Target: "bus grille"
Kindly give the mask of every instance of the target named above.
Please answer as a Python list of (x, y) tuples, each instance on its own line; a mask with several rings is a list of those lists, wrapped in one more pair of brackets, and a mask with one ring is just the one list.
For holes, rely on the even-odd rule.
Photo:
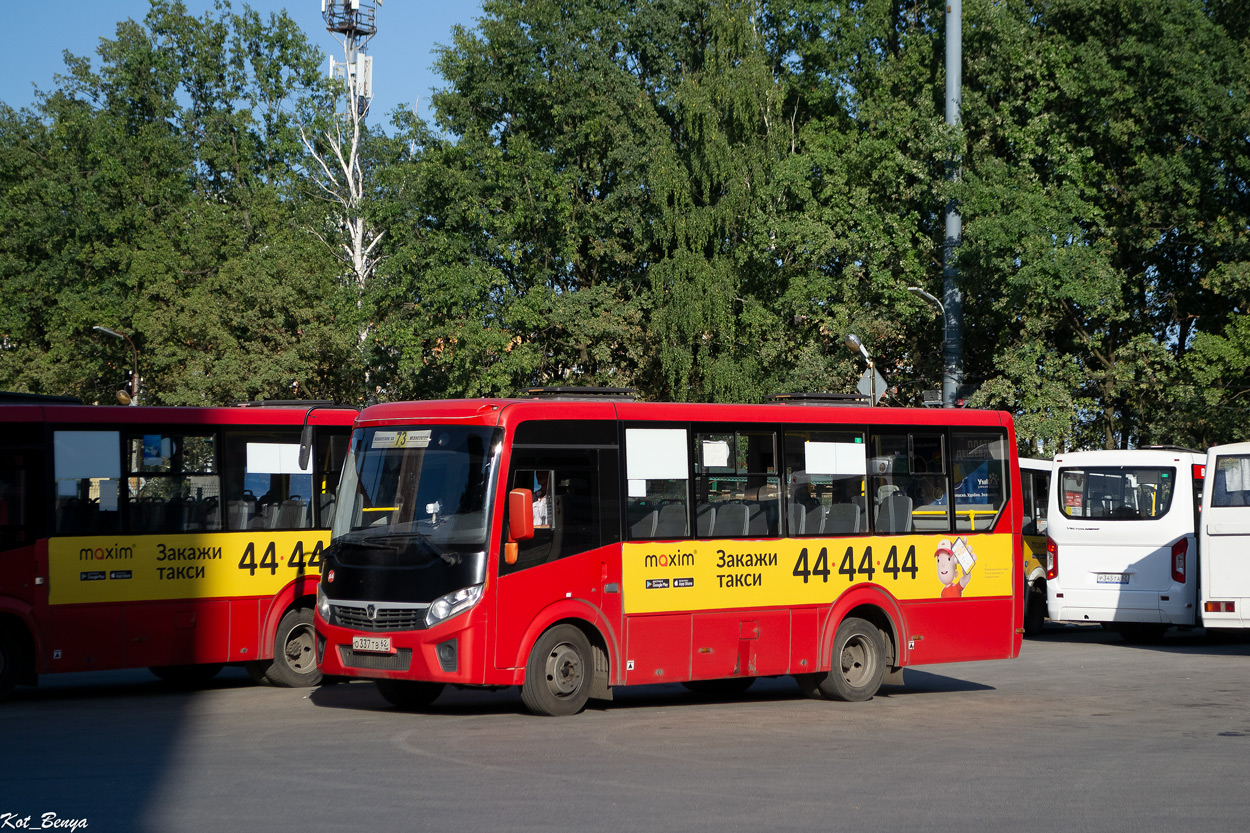
[(396, 654), (381, 654), (356, 651), (347, 646), (338, 646), (341, 661), (344, 666), (349, 668), (396, 671), (406, 671), (410, 668), (412, 650), (405, 648), (398, 649)]
[(389, 608), (382, 605), (376, 606), (374, 619), (370, 619), (365, 608), (352, 606), (332, 605), (332, 624), (361, 631), (389, 631), (420, 630), (425, 628), (425, 619), (426, 608)]

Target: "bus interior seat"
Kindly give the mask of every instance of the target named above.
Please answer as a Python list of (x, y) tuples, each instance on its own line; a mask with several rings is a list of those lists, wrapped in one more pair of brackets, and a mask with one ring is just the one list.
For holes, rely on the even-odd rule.
[(657, 520), (655, 531), (655, 538), (668, 538), (687, 537), (689, 533), (687, 516), (685, 504), (681, 503), (669, 503), (661, 506)]
[(716, 507), (709, 503), (701, 503), (697, 506), (696, 513), (696, 526), (697, 532), (700, 537), (710, 537), (714, 528), (716, 512)]
[(854, 534), (859, 531), (860, 523), (860, 507), (856, 504), (848, 503), (846, 504), (834, 504), (828, 508), (826, 521), (821, 530), (833, 534)]
[(659, 510), (652, 509), (631, 525), (630, 530), (630, 538), (636, 540), (643, 540), (655, 537), (655, 534), (659, 516)]
[(877, 513), (877, 531), (883, 534), (900, 534), (912, 532), (912, 500), (904, 495), (893, 493), (878, 506)]
[(748, 534), (750, 521), (750, 509), (745, 503), (726, 503), (717, 507), (711, 529), (711, 537), (740, 537)]

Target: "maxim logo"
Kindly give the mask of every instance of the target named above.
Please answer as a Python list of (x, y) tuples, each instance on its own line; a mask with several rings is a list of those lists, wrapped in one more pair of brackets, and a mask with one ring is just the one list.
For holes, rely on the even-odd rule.
[(80, 548), (80, 561), (129, 560), (133, 558), (133, 547), (116, 545), (112, 547)]
[(679, 553), (673, 554), (646, 555), (644, 559), (644, 567), (694, 566), (695, 560), (693, 553)]

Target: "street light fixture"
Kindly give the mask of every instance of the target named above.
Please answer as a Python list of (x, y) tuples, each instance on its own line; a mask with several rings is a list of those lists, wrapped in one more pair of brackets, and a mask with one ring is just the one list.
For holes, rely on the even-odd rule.
[(125, 340), (131, 347), (133, 359), (133, 368), (130, 383), (130, 392), (128, 393), (124, 390), (118, 391), (118, 398), (122, 404), (137, 406), (139, 402), (139, 391), (140, 381), (138, 371), (137, 349), (131, 338), (124, 334), (102, 326), (94, 326), (93, 329), (114, 337)]
[(954, 407), (956, 396), (956, 388), (953, 364), (947, 354), (949, 342), (948, 320), (944, 304), (935, 296), (919, 287), (909, 286), (907, 290), (925, 300), (935, 307), (941, 315), (943, 327), (943, 368), (942, 385), (943, 407)]
[(876, 398), (876, 375), (874, 363), (866, 349), (858, 337), (854, 334), (848, 333), (844, 338), (844, 344), (851, 352), (862, 355), (866, 362), (870, 389), (870, 407), (875, 406)]

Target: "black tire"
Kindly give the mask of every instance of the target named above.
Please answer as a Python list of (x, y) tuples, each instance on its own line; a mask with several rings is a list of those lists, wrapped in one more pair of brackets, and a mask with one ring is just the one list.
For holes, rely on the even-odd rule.
[(9, 633), (0, 628), (0, 702), (5, 701), (12, 693), (16, 686), (20, 671), (16, 643)]
[(575, 626), (565, 624), (552, 627), (538, 639), (527, 662), (525, 679), (521, 692), (524, 705), (534, 714), (546, 716), (568, 716), (580, 712), (588, 700), (593, 678), (591, 646), (585, 634)]
[(160, 679), (178, 688), (191, 689), (199, 688), (205, 685), (218, 675), (224, 666), (219, 664), (210, 664), (177, 665), (150, 667), (150, 671)]
[(1025, 603), (1025, 609), (1023, 625), (1025, 636), (1035, 636), (1043, 632), (1047, 609), (1047, 595), (1044, 583), (1039, 580), (1029, 585)]
[(293, 688), (315, 687), (321, 683), (322, 675), (316, 660), (316, 639), (312, 608), (296, 608), (287, 612), (282, 618), (275, 633), (274, 644), (274, 659), (263, 677), (270, 683), (277, 686)]
[(272, 685), (271, 681), (268, 679), (267, 674), (272, 665), (272, 660), (258, 660), (244, 663), (244, 667), (250, 679), (257, 685)]
[(418, 710), (429, 706), (440, 696), (445, 687), (442, 683), (400, 680), (376, 680), (378, 692), (390, 703), (401, 710)]
[(824, 696), (832, 700), (858, 702), (871, 699), (881, 686), (885, 671), (885, 654), (880, 631), (876, 625), (855, 616), (844, 620), (838, 627), (833, 643), (831, 671), (820, 682), (819, 687)]
[(699, 697), (711, 699), (730, 698), (738, 696), (746, 692), (755, 681), (755, 677), (735, 677), (718, 679), (689, 681), (681, 684), (688, 690)]

